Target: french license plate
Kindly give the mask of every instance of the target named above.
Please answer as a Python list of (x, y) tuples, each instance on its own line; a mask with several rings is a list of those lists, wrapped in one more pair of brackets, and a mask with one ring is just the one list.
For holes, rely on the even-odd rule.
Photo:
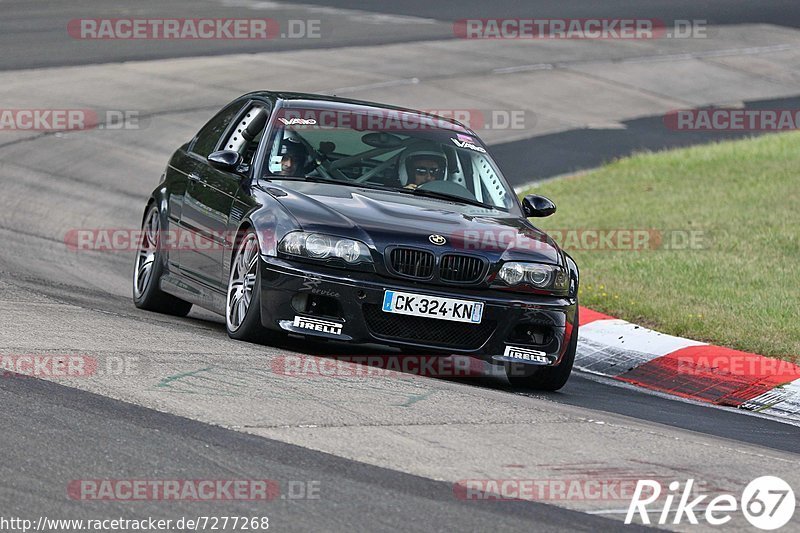
[(479, 302), (416, 294), (387, 290), (385, 294), (382, 308), (384, 312), (440, 319), (445, 320), (479, 324), (482, 319), (484, 304)]

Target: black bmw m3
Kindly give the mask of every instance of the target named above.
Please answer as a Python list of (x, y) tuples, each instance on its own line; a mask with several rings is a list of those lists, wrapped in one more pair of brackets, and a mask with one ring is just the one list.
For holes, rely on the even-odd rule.
[(519, 201), (476, 133), (458, 122), (408, 109), (318, 95), (261, 91), (242, 96), (223, 108), (188, 142), (177, 149), (147, 203), (133, 277), (133, 300), (139, 308), (182, 316), (195, 304), (225, 316), (228, 334), (235, 339), (262, 342), (287, 334), (358, 344), (373, 343), (434, 354), (463, 354), (505, 367), (513, 385), (549, 390), (561, 389), (570, 375), (578, 341), (578, 269), (572, 258), (526, 219), (551, 215), (556, 207), (547, 198), (531, 195)]

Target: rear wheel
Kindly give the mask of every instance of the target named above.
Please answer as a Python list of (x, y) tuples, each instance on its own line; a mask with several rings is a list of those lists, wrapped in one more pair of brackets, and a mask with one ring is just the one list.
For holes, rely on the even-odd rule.
[(153, 204), (148, 211), (143, 223), (141, 239), (135, 260), (133, 276), (133, 299), (136, 306), (143, 309), (178, 316), (184, 316), (188, 314), (191, 308), (192, 304), (162, 291), (159, 286), (159, 281), (163, 272), (163, 262), (162, 251), (159, 246), (161, 233), (160, 215), (157, 206)]
[(226, 301), (226, 327), (229, 336), (234, 339), (261, 343), (266, 342), (270, 337), (269, 332), (261, 325), (261, 291), (260, 268), (260, 252), (258, 240), (254, 231), (250, 229), (245, 233), (238, 246), (231, 265)]
[(577, 348), (578, 330), (578, 314), (576, 310), (575, 322), (572, 330), (573, 334), (566, 352), (560, 364), (554, 367), (526, 365), (506, 365), (506, 374), (510, 383), (516, 387), (547, 391), (555, 391), (560, 389), (568, 382), (573, 366)]

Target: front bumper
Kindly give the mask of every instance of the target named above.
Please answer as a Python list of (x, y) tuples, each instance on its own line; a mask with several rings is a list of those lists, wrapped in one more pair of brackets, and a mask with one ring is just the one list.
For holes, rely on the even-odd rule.
[[(381, 277), (374, 273), (357, 272), (286, 260), (269, 256), (261, 256), (261, 320), (264, 327), (314, 338), (363, 344), (375, 343), (436, 354), (462, 354), (493, 362), (512, 361), (504, 357), (509, 347), (546, 354), (540, 361), (527, 361), (532, 364), (558, 365), (573, 335), (577, 306), (576, 299), (512, 293), (494, 290), (473, 290), (456, 287), (427, 285), (406, 280)], [(420, 294), (484, 302), (482, 324), (468, 324), (437, 319), (384, 313), (381, 308), (386, 290), (396, 290)]]

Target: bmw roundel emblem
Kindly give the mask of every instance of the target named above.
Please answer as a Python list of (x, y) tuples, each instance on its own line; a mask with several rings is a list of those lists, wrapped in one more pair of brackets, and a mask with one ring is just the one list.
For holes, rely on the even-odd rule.
[(429, 241), (433, 244), (439, 246), (443, 245), (447, 242), (444, 236), (436, 234), (434, 234), (429, 236)]

